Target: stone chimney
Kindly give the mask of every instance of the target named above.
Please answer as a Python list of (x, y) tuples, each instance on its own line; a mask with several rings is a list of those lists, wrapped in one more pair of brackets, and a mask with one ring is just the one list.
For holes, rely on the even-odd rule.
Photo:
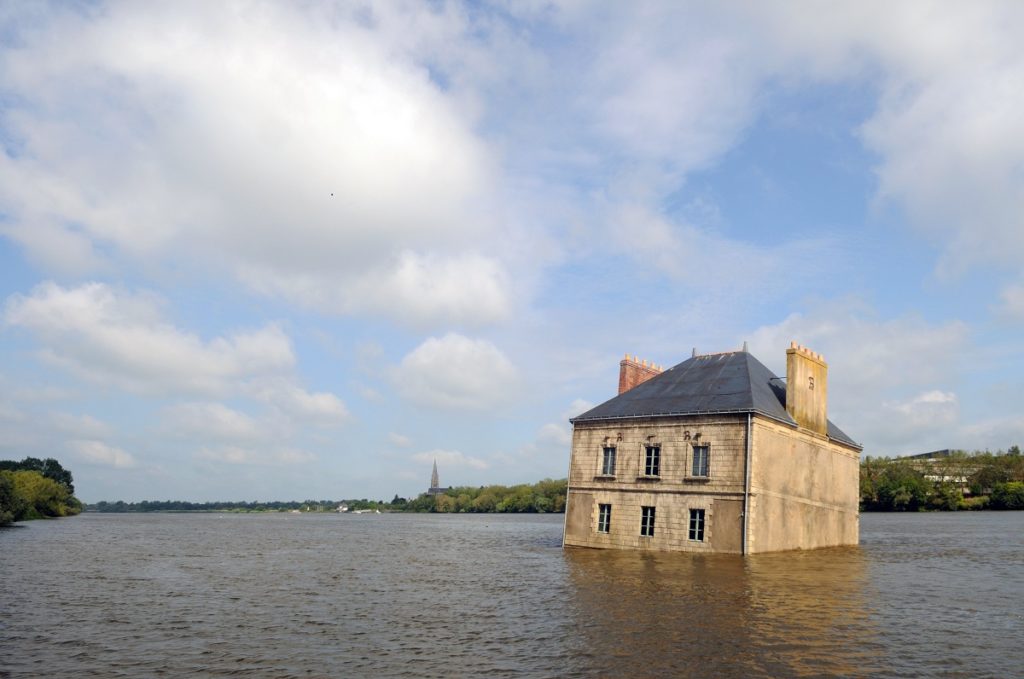
[(827, 435), (827, 364), (822, 356), (792, 341), (790, 347), (786, 352), (787, 358), (786, 379), (786, 410), (799, 426), (823, 435)]
[(618, 390), (619, 395), (631, 389), (663, 372), (663, 368), (645, 360), (642, 361), (633, 356), (626, 354), (624, 359), (620, 363), (620, 370)]

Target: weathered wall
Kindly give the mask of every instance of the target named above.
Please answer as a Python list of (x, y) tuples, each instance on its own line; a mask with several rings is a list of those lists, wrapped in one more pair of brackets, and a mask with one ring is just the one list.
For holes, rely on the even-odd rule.
[(724, 553), (742, 553), (743, 514), (743, 500), (739, 497), (734, 498), (717, 498), (713, 501), (712, 508), (714, 512), (716, 529), (711, 537), (710, 544), (713, 551)]
[(592, 531), (596, 521), (592, 517), (595, 511), (593, 493), (582, 491), (575, 491), (570, 489), (567, 494), (565, 529), (565, 537), (567, 545), (570, 536), (584, 535)]
[[(742, 520), (738, 521), (735, 500), (742, 504), (746, 439), (746, 419), (744, 415), (735, 417), (656, 418), (618, 423), (582, 423), (574, 428), (567, 505), (565, 545), (664, 550), (740, 552)], [(709, 476), (699, 478), (691, 476), (693, 444), (710, 445)], [(645, 447), (648, 442), (661, 445), (661, 474), (657, 479), (643, 476)], [(704, 542), (689, 541), (689, 508), (704, 508), (706, 513)], [(640, 536), (641, 506), (656, 506), (655, 536)], [(615, 476), (601, 475), (603, 451), (605, 444), (615, 444), (617, 451)], [(598, 506), (602, 503), (612, 504), (611, 531), (607, 534), (597, 533)], [(721, 499), (735, 502), (723, 505)]]
[(805, 430), (797, 430), (761, 417), (755, 417), (752, 440), (750, 527), (750, 553), (857, 544), (859, 539), (858, 497), (859, 491), (859, 451), (831, 442), (826, 438)]
[[(722, 551), (740, 553), (740, 528), (732, 511), (733, 506), (741, 501), (722, 505), (721, 499), (710, 495), (668, 491), (646, 492), (603, 491), (591, 493), (584, 491), (569, 491), (570, 502), (574, 507), (567, 516), (565, 544), (570, 546), (648, 550), (705, 552)], [(691, 508), (705, 510), (705, 539), (700, 542), (688, 540), (689, 512)], [(641, 536), (640, 530), (643, 505), (656, 507), (655, 532), (653, 537)], [(599, 505), (603, 503), (612, 504), (611, 524), (609, 533), (597, 533)], [(583, 520), (584, 507), (589, 508), (589, 515)], [(720, 522), (718, 514), (721, 506), (724, 516)], [(717, 548), (721, 543), (726, 549)]]
[[(661, 487), (679, 486), (708, 492), (743, 491), (746, 415), (732, 417), (653, 418), (609, 423), (581, 423), (574, 427), (569, 482), (570, 487), (591, 487), (604, 489), (635, 488), (638, 483)], [(710, 445), (709, 478), (693, 478), (689, 473), (692, 467), (692, 447), (695, 443)], [(648, 442), (661, 444), (661, 474), (658, 480), (643, 478), (645, 447)], [(616, 473), (614, 478), (601, 477), (603, 448), (607, 443), (617, 447)]]
[(821, 355), (794, 343), (787, 351), (786, 410), (798, 425), (822, 435), (827, 434), (827, 365)]

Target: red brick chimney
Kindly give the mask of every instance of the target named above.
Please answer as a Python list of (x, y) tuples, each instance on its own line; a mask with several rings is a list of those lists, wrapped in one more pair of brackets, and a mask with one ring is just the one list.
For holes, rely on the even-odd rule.
[(620, 363), (620, 373), (619, 378), (618, 393), (621, 394), (633, 388), (659, 374), (663, 372), (663, 368), (645, 360), (641, 361), (634, 356), (626, 354), (624, 359)]

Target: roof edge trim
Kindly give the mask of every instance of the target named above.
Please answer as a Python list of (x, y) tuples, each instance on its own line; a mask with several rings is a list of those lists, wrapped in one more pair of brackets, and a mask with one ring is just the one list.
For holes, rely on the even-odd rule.
[[(624, 420), (665, 418), (687, 416), (708, 415), (743, 414), (749, 413), (758, 415), (795, 429), (800, 428), (795, 422), (784, 420), (758, 409), (727, 409), (723, 410), (694, 411), (645, 414), (583, 418), (578, 417), (569, 419), (570, 423), (574, 425), (578, 422), (582, 423), (620, 421)], [(863, 451), (862, 445), (852, 441), (847, 441), (829, 436), (825, 436), (828, 440), (859, 451)]]

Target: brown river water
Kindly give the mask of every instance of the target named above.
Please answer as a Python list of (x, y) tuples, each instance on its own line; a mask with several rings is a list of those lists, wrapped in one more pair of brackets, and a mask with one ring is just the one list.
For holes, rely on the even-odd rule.
[(0, 677), (128, 677), (233, 676), (256, 677), (756, 677), (761, 676), (1024, 677), (1024, 513), (862, 514), (860, 547), (740, 557), (561, 549), (562, 516), (494, 515), (90, 514), (0, 530)]

